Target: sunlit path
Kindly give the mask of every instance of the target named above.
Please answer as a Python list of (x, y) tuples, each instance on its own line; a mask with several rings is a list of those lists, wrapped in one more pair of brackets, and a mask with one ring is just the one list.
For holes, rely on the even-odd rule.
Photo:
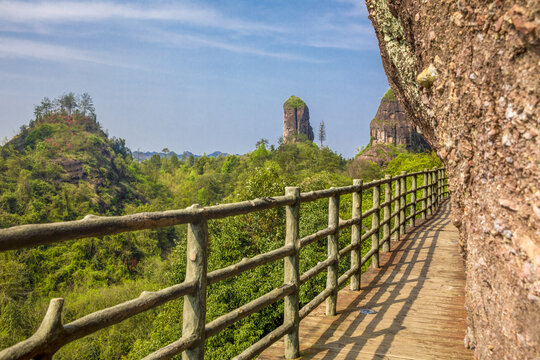
[[(446, 201), (435, 215), (424, 224), (412, 230), (398, 242), (393, 242), (391, 253), (381, 254), (381, 268), (368, 270), (362, 277), (362, 291), (341, 290), (338, 297), (338, 316), (326, 317), (324, 304), (320, 306), (300, 323), (300, 346), (302, 359), (472, 359), (474, 353), (464, 348), (463, 341), (466, 329), (464, 302), (465, 275), (462, 261), (459, 254), (458, 235), (457, 229), (450, 223), (450, 203)], [(283, 341), (279, 341), (261, 355), (258, 359), (274, 359), (283, 358)], [(361, 314), (363, 309), (376, 310), (377, 314)]]

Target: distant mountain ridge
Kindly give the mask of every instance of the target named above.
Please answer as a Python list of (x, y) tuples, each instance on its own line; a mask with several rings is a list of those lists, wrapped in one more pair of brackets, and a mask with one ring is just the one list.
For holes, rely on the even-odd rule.
[[(175, 153), (177, 152), (172, 151), (168, 153), (160, 152), (153, 152), (149, 151), (143, 152), (139, 151), (135, 151), (131, 154), (133, 155), (133, 159), (139, 161), (143, 161), (150, 158), (154, 155), (158, 155), (161, 157), (171, 157), (174, 153), (177, 157), (181, 159), (183, 158), (187, 158), (191, 156), (198, 158), (202, 157), (204, 155), (198, 155), (193, 153), (189, 151), (185, 151), (181, 154)], [(226, 156), (230, 154), (219, 151), (215, 151), (209, 154), (206, 154), (207, 157), (217, 157), (221, 155)]]

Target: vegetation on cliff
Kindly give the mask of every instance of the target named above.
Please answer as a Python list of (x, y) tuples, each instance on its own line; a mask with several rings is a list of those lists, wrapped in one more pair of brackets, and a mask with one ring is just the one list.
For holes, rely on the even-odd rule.
[(416, 153), (407, 151), (404, 145), (380, 144), (370, 144), (361, 148), (354, 160), (347, 164), (347, 175), (352, 178), (361, 178), (367, 180), (372, 180), (380, 178), (387, 174), (396, 175), (402, 171), (413, 172), (420, 171), (426, 168), (430, 169), (443, 166), (442, 162), (438, 156), (433, 152)]
[[(193, 203), (205, 205), (283, 194), (284, 186), (299, 186), (304, 191), (351, 184), (352, 179), (346, 175), (347, 161), (328, 148), (320, 148), (312, 142), (282, 143), (276, 148), (263, 139), (257, 142), (255, 150), (244, 155), (167, 157), (156, 155), (142, 162), (134, 161), (123, 139), (109, 138), (96, 120), (94, 110), (84, 110), (75, 96), (72, 105), (39, 106), (34, 120), (0, 150), (0, 227), (29, 223), (79, 219), (88, 214), (117, 215), (187, 207)], [(0, 342), (3, 348), (29, 337), (38, 327), (51, 297), (65, 297), (64, 323), (94, 311), (134, 298), (144, 290), (154, 290), (184, 281), (186, 226), (175, 227), (70, 241), (58, 244), (0, 253)], [(178, 300), (65, 346), (57, 355), (56, 359), (137, 359), (181, 337), (182, 300)], [(284, 237), (284, 208), (209, 222), (210, 247), (209, 270), (225, 267), (242, 259), (282, 246)], [(212, 286), (208, 293), (208, 321), (260, 296), (282, 282), (282, 262), (275, 262)], [(207, 341), (207, 357), (211, 359), (229, 359), (279, 325), (282, 319), (283, 304), (279, 303), (251, 316)], [(327, 202), (322, 200), (303, 205), (300, 229), (302, 236), (327, 227)], [(325, 241), (307, 247), (302, 252), (301, 271), (307, 270), (326, 257)], [(305, 304), (326, 285), (322, 273), (302, 287), (300, 302)], [(413, 172), (416, 153), (395, 162), (388, 170), (397, 173), (403, 168)], [(343, 196), (341, 203), (341, 218), (351, 217), (351, 196)], [(340, 234), (341, 248), (349, 241), (350, 233)], [(363, 202), (366, 211), (371, 205), (371, 194), (367, 193)], [(341, 274), (350, 265), (342, 261)], [(365, 226), (370, 226), (370, 219), (364, 219)]]
[(287, 107), (292, 108), (298, 109), (306, 106), (305, 102), (300, 98), (294, 95), (291, 95), (286, 101), (285, 103)]
[(396, 98), (394, 93), (392, 89), (390, 87), (382, 98), (389, 101), (396, 101)]

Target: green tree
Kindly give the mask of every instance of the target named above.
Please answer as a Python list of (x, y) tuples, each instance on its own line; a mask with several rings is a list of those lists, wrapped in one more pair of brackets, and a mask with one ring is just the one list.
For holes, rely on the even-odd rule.
[(259, 142), (256, 144), (259, 144), (256, 150), (254, 151), (250, 154), (250, 158), (252, 161), (253, 166), (258, 167), (258, 166), (262, 166), (267, 159), (269, 159), (271, 153), (268, 151), (266, 147), (264, 142)]
[(62, 110), (67, 112), (68, 116), (71, 116), (73, 110), (77, 108), (78, 104), (77, 103), (77, 99), (74, 93), (72, 92), (67, 93), (69, 94), (65, 94), (58, 99), (57, 102)]
[(225, 160), (223, 164), (221, 169), (221, 173), (226, 174), (227, 174), (231, 173), (236, 166), (240, 163), (240, 161), (238, 157), (234, 155), (228, 155)]
[(54, 105), (52, 101), (47, 97), (44, 97), (41, 101), (40, 105), (36, 105), (34, 109), (34, 113), (36, 120), (40, 119), (44, 116), (50, 115), (51, 113), (54, 109)]
[(321, 150), (323, 146), (323, 141), (327, 140), (326, 139), (326, 133), (324, 121), (321, 121), (319, 129), (318, 137), (320, 142), (320, 146)]
[(177, 168), (180, 164), (180, 162), (176, 154), (173, 152), (169, 160), (170, 164), (173, 169)]
[(84, 92), (80, 97), (79, 106), (84, 117), (85, 116), (86, 116), (88, 111), (88, 114), (90, 114), (94, 115), (95, 111), (94, 105), (91, 97), (88, 93)]
[(259, 139), (261, 140), (258, 140), (255, 146), (255, 148), (259, 148), (262, 145), (264, 145), (265, 149), (268, 146), (269, 142), (267, 139), (263, 138)]

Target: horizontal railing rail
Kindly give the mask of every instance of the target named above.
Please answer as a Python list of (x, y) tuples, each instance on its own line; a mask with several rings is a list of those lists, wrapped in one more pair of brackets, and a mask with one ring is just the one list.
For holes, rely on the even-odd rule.
[[(398, 240), (406, 231), (406, 222), (413, 228), (418, 217), (424, 219), (435, 212), (443, 198), (449, 195), (444, 167), (407, 174), (403, 172), (399, 175), (364, 183), (360, 180), (354, 180), (353, 185), (301, 193), (298, 187), (287, 187), (284, 196), (268, 197), (235, 203), (204, 207), (194, 205), (186, 209), (111, 217), (88, 216), (81, 220), (55, 223), (22, 225), (0, 230), (0, 251), (11, 250), (69, 240), (184, 224), (188, 224), (187, 243), (187, 261), (185, 281), (158, 291), (144, 292), (137, 298), (90, 314), (64, 325), (61, 318), (64, 299), (52, 299), (40, 327), (31, 337), (13, 346), (0, 351), (0, 359), (50, 359), (64, 345), (177, 298), (184, 297), (183, 331), (180, 339), (148, 355), (145, 359), (168, 359), (183, 352), (185, 359), (203, 359), (205, 340), (249, 315), (284, 299), (284, 315), (283, 324), (241, 353), (234, 359), (250, 359), (281, 338), (285, 338), (285, 359), (293, 359), (299, 356), (299, 322), (326, 300), (326, 315), (335, 315), (339, 288), (350, 280), (351, 290), (359, 290), (362, 267), (370, 261), (373, 268), (379, 268), (379, 253), (389, 251), (392, 236)], [(211, 272), (207, 272), (208, 220), (250, 213), (285, 206), (286, 237), (284, 246)], [(208, 286), (243, 273), (248, 270), (282, 259), (284, 263), (284, 278), (283, 285), (228, 313), (206, 323), (206, 292)], [(329, 198), (328, 227), (302, 238), (299, 237), (300, 203)], [(299, 271), (300, 249), (328, 237), (328, 257), (301, 275)], [(326, 288), (303, 307), (299, 307), (299, 287), (324, 271), (328, 272)], [(352, 218), (344, 220), (339, 217), (340, 196), (352, 193)], [(338, 241), (339, 231), (351, 227), (351, 243), (339, 250)], [(369, 210), (362, 212), (363, 191), (372, 190), (373, 205)], [(351, 254), (351, 268), (338, 277), (339, 260)], [(371, 247), (364, 255), (361, 251), (363, 243), (371, 240)], [(371, 216), (371, 229), (364, 228), (362, 221)], [(423, 186), (417, 186), (418, 175), (423, 175)], [(381, 189), (384, 185), (383, 200), (381, 204)], [(420, 190), (423, 197), (416, 198)]]

